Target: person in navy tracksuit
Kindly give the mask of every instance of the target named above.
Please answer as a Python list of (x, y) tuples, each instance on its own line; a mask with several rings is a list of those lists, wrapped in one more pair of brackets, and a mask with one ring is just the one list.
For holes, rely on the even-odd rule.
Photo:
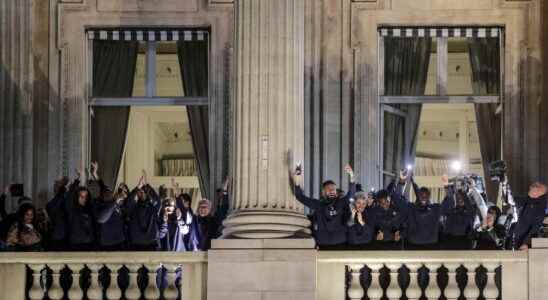
[(320, 249), (339, 249), (346, 246), (347, 238), (347, 222), (350, 216), (350, 204), (355, 192), (356, 186), (353, 171), (350, 165), (346, 165), (345, 172), (350, 176), (350, 187), (349, 191), (344, 197), (340, 197), (337, 192), (337, 185), (332, 181), (327, 181), (322, 184), (323, 190), (321, 199), (313, 199), (305, 196), (300, 184), (302, 180), (302, 170), (297, 170), (294, 175), (293, 182), (295, 185), (294, 193), (298, 201), (309, 208), (313, 210), (312, 225), (312, 232), (317, 244)]

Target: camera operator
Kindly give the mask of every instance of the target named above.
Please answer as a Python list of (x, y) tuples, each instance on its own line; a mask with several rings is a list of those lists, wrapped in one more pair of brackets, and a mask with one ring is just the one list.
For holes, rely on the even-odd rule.
[(548, 196), (547, 191), (547, 186), (539, 182), (534, 182), (529, 188), (527, 197), (514, 197), (519, 214), (518, 220), (513, 230), (512, 237), (513, 247), (522, 250), (528, 250), (531, 246), (531, 238), (536, 237), (540, 235), (547, 205)]
[(293, 177), (294, 191), (297, 200), (314, 211), (312, 219), (312, 232), (317, 244), (320, 249), (338, 249), (344, 247), (347, 241), (347, 221), (350, 216), (350, 199), (354, 197), (355, 189), (354, 174), (350, 165), (345, 165), (345, 171), (350, 178), (350, 186), (349, 191), (344, 197), (340, 197), (337, 192), (337, 186), (334, 182), (329, 180), (323, 183), (322, 197), (319, 199), (313, 199), (305, 196), (303, 191), (300, 185), (302, 181), (303, 171), (299, 165), (296, 170)]
[(442, 225), (442, 242), (441, 247), (445, 250), (468, 250), (472, 248), (471, 239), (475, 214), (475, 210), (465, 192), (461, 189), (457, 190), (457, 186), (449, 184), (449, 179), (447, 175), (443, 175), (442, 179), (446, 192), (446, 196), (442, 203), (442, 214), (443, 218)]
[(486, 217), (483, 221), (482, 225), (474, 232), (475, 250), (500, 250), (504, 249), (505, 229), (503, 225), (499, 223), (499, 219), (501, 215), (501, 210), (496, 206), (489, 207), (487, 212)]

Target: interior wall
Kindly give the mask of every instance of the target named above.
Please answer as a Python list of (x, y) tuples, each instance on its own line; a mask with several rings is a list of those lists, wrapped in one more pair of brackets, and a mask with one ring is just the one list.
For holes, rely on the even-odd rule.
[(127, 137), (124, 154), (121, 164), (117, 182), (125, 182), (131, 188), (135, 186), (138, 182), (143, 170), (145, 170), (149, 179), (150, 184), (155, 187), (163, 184), (170, 187), (172, 178), (182, 188), (200, 188), (197, 176), (185, 177), (165, 177), (155, 175), (155, 169), (157, 160), (163, 155), (178, 154), (193, 156), (193, 151), (191, 141), (189, 137), (184, 138), (186, 142), (181, 141), (176, 143), (167, 143), (163, 132), (158, 129), (158, 124), (162, 122), (174, 123), (176, 122), (189, 131), (188, 123), (184, 107), (166, 106), (168, 107), (131, 107), (128, 124)]

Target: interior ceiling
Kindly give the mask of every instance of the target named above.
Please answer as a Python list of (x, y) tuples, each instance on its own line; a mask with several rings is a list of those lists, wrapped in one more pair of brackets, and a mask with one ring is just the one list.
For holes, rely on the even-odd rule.
[(477, 125), (475, 117), (475, 110), (473, 104), (425, 104), (422, 111), (417, 140), (417, 150), (419, 155), (423, 157), (446, 159), (450, 159), (456, 156), (459, 150), (460, 128), (460, 121), (465, 120), (467, 125), (468, 135), (468, 157), (474, 161), (482, 157), (479, 151), (479, 142), (477, 130)]
[(158, 122), (160, 123), (156, 123), (159, 130), (164, 138), (165, 143), (175, 143), (190, 140), (188, 123), (162, 122)]

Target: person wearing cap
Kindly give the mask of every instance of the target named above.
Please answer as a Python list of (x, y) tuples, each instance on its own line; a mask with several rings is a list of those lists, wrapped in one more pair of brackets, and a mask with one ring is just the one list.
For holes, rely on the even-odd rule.
[(198, 238), (198, 249), (204, 251), (208, 251), (211, 247), (211, 240), (219, 237), (219, 224), (216, 218), (211, 215), (211, 205), (210, 201), (206, 199), (202, 199), (198, 204), (198, 213), (196, 219)]
[(313, 199), (306, 196), (300, 185), (302, 184), (302, 171), (299, 166), (293, 175), (292, 182), (294, 185), (294, 192), (297, 200), (314, 211), (312, 218), (312, 232), (317, 244), (320, 249), (340, 249), (346, 247), (347, 237), (347, 222), (350, 216), (350, 199), (354, 198), (355, 189), (354, 174), (350, 165), (345, 165), (345, 171), (350, 178), (350, 185), (349, 192), (342, 198), (337, 192), (337, 185), (332, 181), (327, 181), (323, 183), (322, 197), (319, 199)]

